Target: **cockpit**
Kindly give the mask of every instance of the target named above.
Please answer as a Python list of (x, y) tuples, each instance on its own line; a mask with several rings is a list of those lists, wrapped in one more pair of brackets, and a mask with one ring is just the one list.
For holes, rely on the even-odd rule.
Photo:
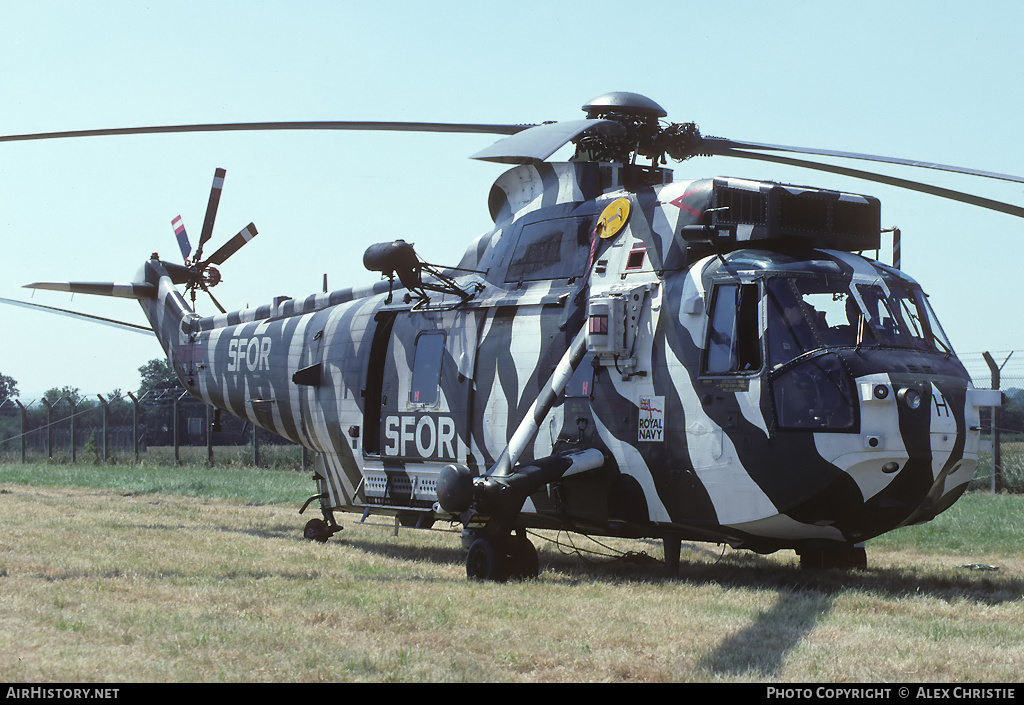
[(776, 276), (768, 279), (766, 285), (766, 308), (769, 367), (774, 370), (803, 354), (823, 348), (848, 347), (879, 347), (902, 348), (951, 354), (952, 348), (922, 291), (897, 281), (856, 282), (849, 279)]
[(894, 270), (875, 270), (875, 277), (847, 272), (828, 256), (798, 260), (749, 251), (718, 270), (713, 279), (702, 374), (707, 377), (765, 376), (771, 391), (777, 429), (856, 431), (858, 423), (856, 378), (874, 372), (896, 372), (911, 364), (937, 369), (954, 354), (920, 286)]

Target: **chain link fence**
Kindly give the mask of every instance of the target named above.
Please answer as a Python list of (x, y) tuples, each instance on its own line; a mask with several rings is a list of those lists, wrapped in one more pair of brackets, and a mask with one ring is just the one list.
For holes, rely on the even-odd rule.
[(960, 355), (976, 387), (984, 389), (999, 389), (1003, 395), (1004, 405), (997, 409), (982, 409), (983, 448), (975, 475), (970, 488), (976, 490), (1006, 491), (1014, 493), (1024, 493), (1024, 351), (1001, 351)]
[(175, 393), (137, 399), (133, 395), (117, 398), (39, 400), (32, 402), (9, 400), (0, 405), (0, 462), (15, 463), (19, 462), (141, 464), (206, 464), (224, 466), (252, 466), (303, 469), (308, 467), (309, 457), (305, 449), (228, 414), (220, 414), (204, 403), (188, 396)]

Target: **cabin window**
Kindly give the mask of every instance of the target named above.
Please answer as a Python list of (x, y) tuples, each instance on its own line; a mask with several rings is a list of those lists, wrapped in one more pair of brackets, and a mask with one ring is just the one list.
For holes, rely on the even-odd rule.
[(759, 289), (756, 283), (747, 284), (730, 283), (718, 285), (714, 290), (705, 359), (705, 372), (709, 374), (721, 374), (755, 372), (761, 368), (761, 349), (759, 319)]
[(445, 336), (443, 331), (422, 332), (416, 339), (409, 403), (419, 406), (435, 406), (438, 402), (442, 360), (444, 350)]
[(592, 217), (570, 217), (542, 221), (524, 225), (520, 235), (507, 271), (505, 281), (512, 282), (554, 279), (569, 279), (584, 275), (589, 257), (592, 226)]

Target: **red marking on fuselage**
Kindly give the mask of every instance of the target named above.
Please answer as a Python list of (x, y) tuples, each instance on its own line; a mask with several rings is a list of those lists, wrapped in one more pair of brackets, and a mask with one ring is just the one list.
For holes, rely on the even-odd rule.
[(702, 215), (702, 212), (695, 208), (684, 203), (683, 201), (688, 197), (703, 190), (704, 189), (695, 189), (697, 190), (690, 191), (671, 201), (669, 203), (686, 212), (698, 217)]

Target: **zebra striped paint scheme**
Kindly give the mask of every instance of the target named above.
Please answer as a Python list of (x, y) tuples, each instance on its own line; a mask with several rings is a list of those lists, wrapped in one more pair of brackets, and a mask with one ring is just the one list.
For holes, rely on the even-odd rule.
[[(672, 182), (625, 190), (615, 182), (617, 166), (578, 163), (517, 166), (496, 180), (488, 200), (495, 227), (472, 242), (460, 262), (449, 274), (474, 295), (466, 304), (451, 294), (436, 295), (428, 307), (405, 301), (386, 281), (206, 318), (193, 313), (161, 262), (151, 259), (132, 285), (38, 284), (33, 286), (138, 298), (185, 388), (207, 402), (313, 450), (324, 511), (436, 512), (434, 484), (442, 467), (457, 461), (477, 474), (508, 473), (519, 463), (592, 448), (603, 452), (603, 466), (563, 478), (530, 495), (519, 518), (520, 524), (631, 536), (681, 536), (767, 551), (826, 542), (857, 543), (904, 524), (930, 519), (955, 501), (972, 475), (978, 452), (978, 407), (967, 374), (955, 356), (920, 350), (828, 349), (800, 359), (826, 360), (850, 380), (852, 425), (839, 430), (781, 428), (773, 390), (796, 363), (717, 376), (704, 371), (713, 296), (728, 283), (757, 290), (757, 346), (768, 349), (769, 277), (834, 277), (846, 282), (849, 297), (861, 297), (859, 285), (919, 288), (907, 275), (850, 252), (824, 250), (779, 251), (766, 245), (695, 256), (683, 230), (701, 226), (716, 187), (712, 180)], [(516, 244), (527, 226), (569, 222), (580, 223), (574, 256), (584, 256), (593, 244), (584, 226), (616, 198), (630, 199), (631, 217), (619, 236), (597, 242), (590, 270), (549, 278), (511, 275), (527, 255)], [(621, 355), (596, 350), (585, 325), (589, 304), (600, 300), (614, 307), (635, 294), (637, 304), (623, 324), (631, 340)], [(419, 341), (444, 338), (436, 398), (421, 404), (413, 373)], [(899, 405), (896, 390), (919, 389), (920, 409)], [(541, 242), (530, 266), (547, 266)], [(641, 420), (658, 432), (644, 440), (638, 434)], [(894, 392), (884, 400), (861, 391), (884, 388)], [(743, 189), (756, 182), (719, 180)], [(838, 199), (857, 203), (862, 197), (841, 193)]]

